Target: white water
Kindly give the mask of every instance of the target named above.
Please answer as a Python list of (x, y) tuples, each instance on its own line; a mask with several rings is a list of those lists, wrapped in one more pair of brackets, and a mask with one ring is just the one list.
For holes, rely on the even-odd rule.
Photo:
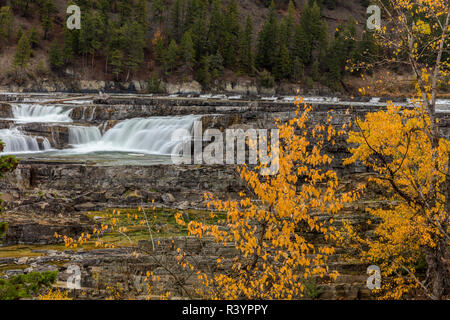
[(12, 111), (14, 116), (14, 120), (18, 122), (24, 123), (37, 122), (73, 122), (69, 115), (72, 110), (58, 106), (46, 106), (38, 104), (12, 104)]
[(185, 129), (192, 133), (194, 122), (201, 117), (190, 115), (189, 116), (171, 117), (154, 117), (145, 119), (139, 118), (126, 120), (119, 123), (109, 130), (98, 140), (99, 131), (95, 133), (93, 128), (85, 131), (78, 129), (71, 130), (73, 141), (84, 141), (74, 146), (73, 152), (81, 153), (117, 151), (126, 152), (138, 152), (152, 154), (169, 155), (173, 153), (179, 141), (172, 141), (172, 134), (178, 129)]
[(70, 128), (69, 126), (69, 144), (74, 145), (81, 145), (96, 142), (100, 140), (102, 136), (100, 130), (96, 127), (71, 126)]
[[(5, 144), (3, 152), (6, 153), (14, 153), (33, 152), (37, 152), (41, 151), (38, 141), (38, 137), (30, 136), (25, 135), (17, 129), (15, 128), (13, 129), (0, 129), (0, 140)], [(51, 149), (51, 146), (49, 142), (46, 138), (41, 138), (42, 140), (43, 150)]]

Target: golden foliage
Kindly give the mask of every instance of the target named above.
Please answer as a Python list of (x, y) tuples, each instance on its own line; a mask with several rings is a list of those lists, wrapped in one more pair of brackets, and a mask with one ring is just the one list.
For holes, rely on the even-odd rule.
[[(219, 243), (235, 245), (238, 255), (233, 259), (232, 274), (214, 273), (210, 278), (206, 273), (196, 272), (203, 285), (203, 296), (215, 299), (290, 299), (302, 297), (305, 288), (304, 282), (312, 277), (326, 277), (336, 280), (337, 272), (329, 270), (325, 263), (329, 255), (334, 254), (334, 246), (330, 243), (323, 245), (315, 245), (307, 239), (307, 235), (312, 233), (321, 235), (328, 240), (335, 239), (332, 219), (319, 219), (322, 214), (329, 216), (337, 213), (345, 203), (352, 202), (358, 195), (359, 190), (338, 196), (336, 192), (339, 185), (336, 171), (326, 169), (331, 164), (332, 158), (323, 152), (324, 145), (334, 143), (334, 136), (341, 135), (331, 124), (331, 116), (325, 123), (308, 128), (308, 118), (312, 107), (304, 105), (304, 110), (293, 119), (278, 125), (280, 139), (279, 170), (278, 175), (263, 177), (259, 174), (261, 166), (250, 168), (245, 165), (239, 168), (240, 176), (248, 185), (250, 195), (241, 194), (241, 200), (218, 201), (210, 194), (206, 195), (208, 206), (217, 211), (227, 213), (226, 219), (220, 225), (209, 225), (193, 221), (188, 226), (190, 234), (199, 237), (212, 237)], [(194, 269), (183, 258), (183, 253), (179, 252), (179, 259), (189, 268)], [(216, 261), (219, 269), (223, 260), (220, 256)], [(302, 99), (296, 99), (296, 105), (300, 104)]]
[(448, 241), (448, 232), (449, 214), (445, 209), (446, 197), (444, 193), (450, 146), (449, 140), (441, 138), (437, 149), (433, 148), (428, 113), (420, 105), (412, 109), (404, 108), (390, 104), (386, 110), (367, 114), (365, 121), (355, 121), (360, 130), (350, 132), (348, 142), (357, 146), (351, 149), (352, 156), (344, 162), (350, 164), (360, 160), (377, 174), (372, 180), (392, 194), (390, 208), (373, 210), (367, 209), (373, 219), (382, 222), (375, 227), (375, 237), (371, 239), (360, 238), (350, 225), (346, 225), (347, 233), (343, 236), (356, 241), (356, 247), (362, 246), (369, 248), (362, 251), (362, 261), (378, 264), (382, 270), (383, 278), (382, 298), (391, 299), (400, 299), (408, 292), (423, 285), (418, 279), (416, 269), (424, 254), (424, 248), (435, 248), (439, 241)]

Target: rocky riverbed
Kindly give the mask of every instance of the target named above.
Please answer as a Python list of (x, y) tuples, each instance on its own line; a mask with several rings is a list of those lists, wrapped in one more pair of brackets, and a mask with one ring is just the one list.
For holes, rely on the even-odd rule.
[[(145, 273), (151, 270), (163, 280), (154, 284), (152, 296), (169, 291), (173, 297), (184, 298), (194, 296), (195, 278), (175, 263), (176, 249), (180, 247), (192, 253), (193, 258), (205, 270), (213, 266), (219, 255), (229, 259), (235, 255), (232, 245), (225, 248), (208, 239), (201, 240), (185, 237), (186, 233), (177, 230), (151, 242), (141, 238), (139, 244), (113, 249), (66, 250), (54, 233), (77, 237), (99, 226), (103, 219), (99, 212), (114, 208), (126, 211), (140, 207), (167, 210), (205, 210), (204, 192), (210, 192), (220, 199), (234, 198), (245, 188), (234, 165), (206, 165), (202, 164), (174, 165), (167, 154), (151, 154), (165, 143), (161, 128), (139, 138), (141, 131), (123, 127), (126, 121), (135, 121), (131, 124), (151, 131), (154, 125), (192, 126), (192, 119), (200, 119), (203, 129), (252, 128), (271, 129), (275, 127), (275, 118), (285, 120), (294, 117), (296, 108), (291, 98), (266, 98), (247, 100), (243, 97), (169, 97), (137, 96), (131, 95), (91, 96), (60, 94), (51, 96), (27, 94), (20, 95), (3, 94), (0, 98), (0, 136), (21, 160), (17, 169), (0, 180), (0, 190), (5, 210), (0, 220), (9, 226), (1, 237), (0, 258), (0, 276), (5, 277), (33, 271), (59, 270), (59, 286), (64, 287), (68, 276), (67, 267), (76, 264), (82, 271), (82, 289), (71, 293), (79, 298), (104, 298), (108, 296), (108, 286), (120, 284), (128, 297), (143, 298)], [(329, 264), (331, 269), (340, 271), (341, 275), (336, 283), (318, 282), (322, 289), (318, 295), (310, 298), (341, 298), (348, 299), (371, 298), (365, 287), (365, 266), (355, 261), (345, 259), (345, 250), (340, 248)], [(331, 111), (334, 125), (340, 126), (355, 117), (363, 117), (365, 113), (386, 107), (386, 103), (381, 100), (351, 102), (316, 98), (311, 100), (314, 108), (310, 123), (323, 123)], [(347, 145), (344, 137), (326, 150), (335, 157), (332, 167), (338, 171), (344, 188), (350, 188), (368, 177), (367, 169), (359, 164), (347, 167), (342, 166), (342, 159), (348, 156)], [(377, 195), (384, 192), (373, 186), (360, 201), (343, 210), (342, 216), (360, 226), (367, 218), (364, 208), (388, 205), (377, 200)], [(144, 139), (156, 140), (160, 139), (162, 143), (142, 146), (140, 142)], [(105, 146), (118, 148), (96, 152), (95, 147)], [(324, 240), (311, 236), (314, 242), (320, 243)], [(447, 119), (447, 113), (440, 113), (441, 118)]]

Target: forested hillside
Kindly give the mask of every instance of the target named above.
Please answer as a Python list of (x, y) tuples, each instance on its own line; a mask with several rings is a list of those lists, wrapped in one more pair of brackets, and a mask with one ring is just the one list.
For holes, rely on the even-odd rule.
[[(61, 1), (57, 0), (0, 0), (0, 82), (13, 81), (20, 83), (30, 78), (75, 76), (85, 79), (128, 81), (133, 79), (150, 80), (151, 90), (157, 92), (159, 79), (179, 80), (194, 79), (207, 88), (214, 80), (227, 78), (250, 77), (256, 80), (260, 86), (269, 87), (280, 81), (296, 83), (305, 88), (320, 84), (336, 91), (343, 90), (342, 78), (346, 76), (359, 77), (359, 70), (345, 68), (348, 64), (372, 63), (377, 51), (371, 32), (364, 30), (366, 1), (316, 0), (300, 1), (238, 0), (94, 0)], [(68, 30), (66, 26), (66, 7), (72, 3), (81, 6), (81, 30)]]

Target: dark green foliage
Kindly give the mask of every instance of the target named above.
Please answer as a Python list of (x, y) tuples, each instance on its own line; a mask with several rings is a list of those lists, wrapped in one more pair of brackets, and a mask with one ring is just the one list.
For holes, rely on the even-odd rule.
[(39, 43), (39, 35), (37, 30), (36, 27), (33, 26), (30, 31), (29, 34), (29, 38), (31, 47), (34, 49), (38, 47)]
[[(347, 39), (349, 35), (354, 39), (356, 28), (350, 23), (346, 23), (329, 42), (326, 22), (321, 13), (336, 7), (336, 0), (308, 0), (302, 9), (298, 7), (300, 2), (291, 0), (261, 0), (268, 8), (267, 17), (262, 29), (255, 33), (251, 14), (244, 21), (239, 10), (240, 1), (234, 0), (153, 0), (149, 2), (145, 0), (99, 0), (95, 1), (71, 0), (66, 4), (77, 4), (82, 8), (82, 30), (68, 30), (63, 23), (62, 33), (59, 25), (53, 33), (54, 20), (59, 22), (53, 0), (20, 0), (10, 0), (15, 13), (22, 13), (38, 8), (42, 28), (25, 30), (31, 49), (39, 47), (40, 32), (45, 40), (51, 36), (58, 39), (59, 47), (53, 42), (48, 51), (48, 57), (52, 71), (57, 71), (65, 65), (71, 64), (75, 67), (98, 69), (97, 63), (101, 61), (105, 76), (113, 74), (117, 80), (126, 80), (137, 75), (143, 75), (147, 68), (162, 75), (176, 71), (180, 75), (191, 73), (205, 85), (224, 74), (225, 69), (244, 75), (267, 74), (277, 80), (300, 81), (311, 77), (312, 81), (322, 81), (327, 78), (327, 85), (337, 89), (345, 72), (346, 61), (370, 63), (377, 52), (371, 33), (365, 32), (359, 45)], [(10, 43), (12, 18), (11, 9), (5, 6), (0, 8), (0, 46)], [(18, 56), (17, 66), (28, 61), (26, 46), (23, 42), (21, 52)], [(152, 59), (151, 63), (144, 65), (145, 59)]]
[(240, 26), (238, 20), (238, 9), (236, 0), (230, 0), (224, 19), (224, 36), (223, 43), (224, 49), (223, 51), (224, 65), (229, 68), (234, 68), (236, 61), (236, 47), (237, 49), (239, 44)]
[(263, 70), (258, 76), (257, 82), (258, 80), (258, 85), (264, 88), (270, 88), (274, 87), (275, 83), (275, 80), (273, 76), (267, 70)]
[(176, 40), (172, 40), (167, 51), (166, 63), (166, 67), (168, 72), (172, 72), (177, 66), (178, 62), (178, 53), (179, 49), (175, 41)]
[(253, 75), (255, 66), (254, 65), (254, 56), (252, 48), (253, 40), (253, 24), (251, 16), (247, 16), (245, 30), (240, 32), (239, 41), (239, 67), (241, 72), (244, 72), (250, 75)]
[(162, 0), (152, 0), (151, 3), (151, 11), (154, 17), (159, 23), (161, 25), (164, 19), (163, 12), (164, 14), (164, 1)]
[(1, 238), (5, 235), (7, 231), (9, 226), (7, 222), (0, 222), (0, 244), (1, 242)]
[(8, 41), (11, 35), (11, 27), (13, 16), (12, 17), (12, 12), (9, 6), (4, 6), (0, 8), (0, 44), (2, 41), (4, 42)]
[(165, 92), (161, 86), (161, 82), (157, 75), (153, 74), (152, 74), (151, 78), (148, 81), (148, 87), (147, 92), (151, 94), (156, 94)]
[(15, 276), (7, 280), (3, 279), (0, 279), (0, 300), (16, 300), (24, 298), (29, 298), (37, 295), (43, 290), (51, 287), (56, 281), (58, 272), (47, 272), (39, 273), (35, 272), (24, 275)]
[(49, 63), (52, 70), (59, 71), (62, 67), (64, 64), (65, 59), (64, 58), (64, 54), (62, 49), (58, 41), (54, 40), (51, 44), (49, 52)]
[(308, 4), (304, 9), (299, 23), (308, 41), (308, 45), (307, 47), (308, 51), (306, 55), (310, 57), (316, 50), (319, 54), (327, 49), (327, 26), (326, 22), (321, 19), (321, 13), (320, 8), (314, 0), (312, 5), (308, 6)]
[(263, 69), (272, 70), (276, 63), (277, 57), (277, 49), (278, 45), (277, 41), (278, 37), (278, 25), (276, 17), (275, 9), (275, 5), (272, 0), (269, 15), (258, 37), (257, 54), (256, 61), (258, 68)]
[(33, 8), (29, 5), (34, 2), (36, 1), (34, 0), (11, 0), (11, 3), (14, 10), (16, 11), (16, 10), (20, 12), (22, 16), (29, 16), (31, 13), (31, 9)]
[(191, 32), (189, 31), (184, 34), (181, 44), (181, 54), (184, 62), (188, 68), (192, 69), (195, 63), (195, 58), (196, 56), (194, 46), (192, 39)]
[(41, 24), (44, 30), (44, 39), (47, 39), (48, 37), (49, 32), (53, 29), (53, 14), (55, 10), (55, 4), (53, 0), (39, 0), (39, 11), (41, 20)]
[(205, 86), (208, 87), (211, 81), (211, 75), (210, 71), (211, 61), (211, 57), (209, 56), (203, 56), (201, 59), (200, 63), (200, 67), (198, 71), (195, 79)]
[(328, 70), (326, 77), (327, 82), (326, 83), (331, 89), (338, 90), (340, 87), (340, 82), (345, 71), (345, 67), (350, 61), (354, 59), (357, 53), (356, 50), (356, 25), (353, 19), (348, 22), (341, 24), (336, 32), (334, 42), (327, 52), (326, 59)]
[(31, 56), (32, 51), (30, 43), (28, 38), (26, 34), (22, 34), (22, 36), (19, 41), (18, 43), (16, 52), (14, 56), (14, 60), (13, 63), (14, 67), (23, 68), (27, 66)]

